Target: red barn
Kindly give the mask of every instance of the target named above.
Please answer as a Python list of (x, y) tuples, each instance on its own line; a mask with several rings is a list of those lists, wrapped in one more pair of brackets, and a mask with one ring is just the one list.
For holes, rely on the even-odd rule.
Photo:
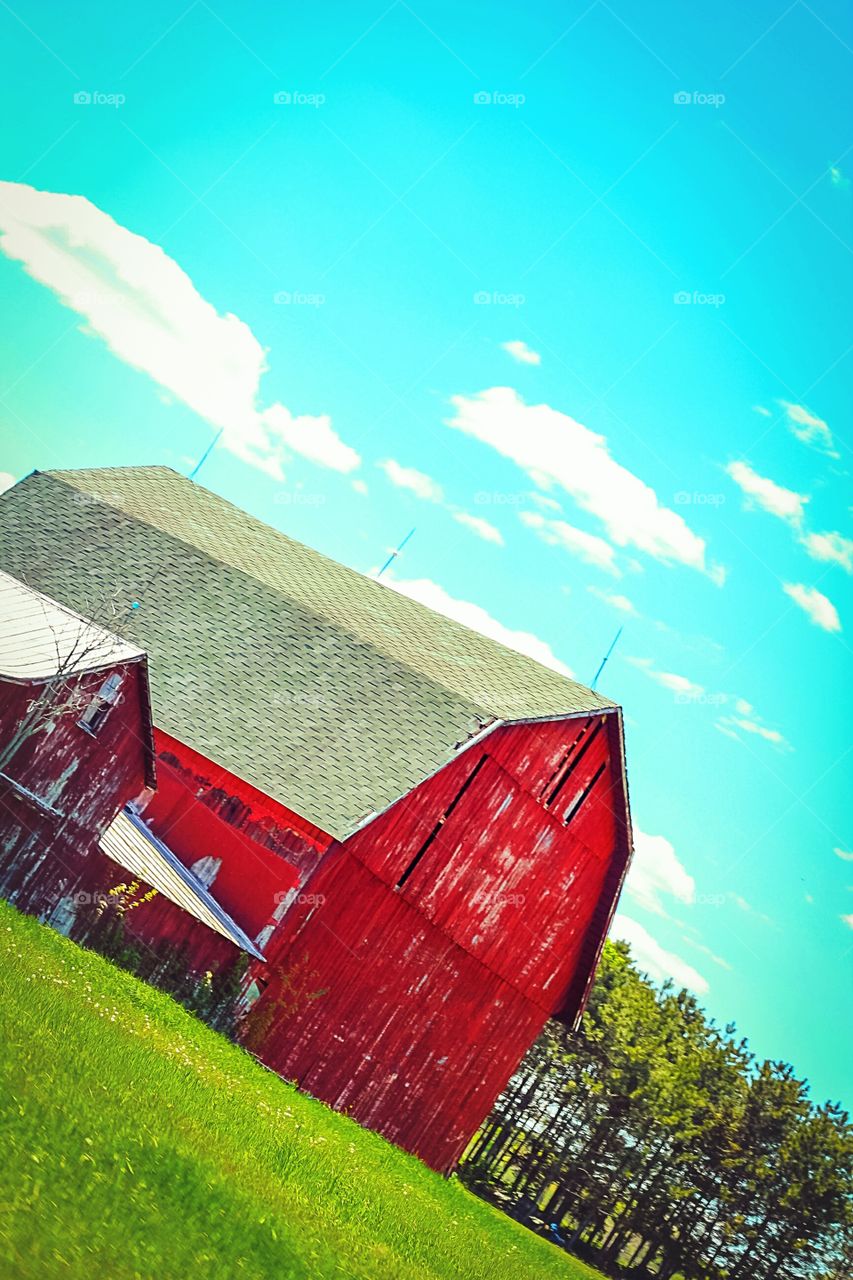
[(63, 923), (73, 911), (74, 895), (87, 878), (90, 860), (101, 861), (97, 841), (121, 807), (154, 785), (154, 754), (146, 661), (143, 651), (102, 627), (66, 609), (7, 574), (0, 572), (0, 895), (28, 910)]
[(599, 694), (305, 547), (164, 467), (33, 474), (0, 498), (0, 563), (73, 607), (93, 583), (133, 604), (132, 636), (150, 653), (160, 789), (143, 815), (158, 840), (216, 899), (265, 957), (254, 964), (246, 1041), (269, 1066), (443, 1170), (450, 1169), (547, 1018), (578, 1019), (628, 864), (630, 835), (620, 709)]

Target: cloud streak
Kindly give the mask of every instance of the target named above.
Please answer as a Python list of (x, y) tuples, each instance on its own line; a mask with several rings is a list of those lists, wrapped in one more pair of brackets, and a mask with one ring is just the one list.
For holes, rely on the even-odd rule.
[(233, 453), (279, 480), (290, 451), (336, 471), (349, 472), (360, 466), (359, 454), (339, 438), (327, 415), (295, 415), (279, 402), (264, 408), (259, 403), (260, 380), (267, 368), (266, 352), (247, 324), (232, 313), (221, 314), (197, 290), (185, 271), (157, 245), (125, 228), (83, 196), (44, 192), (22, 184), (4, 182), (0, 184), (0, 250), (85, 320), (85, 331), (102, 339), (114, 355), (150, 378), (222, 433), (222, 443)]
[(841, 633), (842, 625), (836, 608), (829, 598), (816, 588), (800, 584), (787, 583), (782, 585), (784, 591), (798, 607), (804, 611), (814, 625), (830, 633)]
[(437, 503), (443, 503), (443, 492), (440, 485), (428, 475), (414, 468), (405, 467), (393, 459), (387, 459), (376, 464), (383, 471), (389, 481), (396, 487), (408, 490), (420, 499)]
[(637, 966), (654, 980), (662, 982), (672, 978), (679, 987), (686, 987), (701, 996), (709, 991), (709, 983), (698, 971), (676, 954), (667, 950), (637, 921), (618, 913), (615, 918), (611, 932), (612, 936), (628, 943)]
[(517, 340), (502, 343), (501, 347), (505, 351), (516, 361), (520, 363), (537, 366), (541, 364), (541, 355), (537, 352), (529, 347), (524, 341)]
[(562, 674), (574, 678), (574, 672), (556, 657), (548, 644), (532, 633), (511, 629), (488, 613), (482, 606), (452, 596), (439, 584), (427, 579), (403, 580), (384, 579), (385, 585), (470, 628), (516, 651), (521, 653)]
[(708, 563), (706, 542), (689, 527), (681, 515), (663, 505), (652, 488), (611, 456), (606, 438), (547, 404), (527, 405), (512, 387), (494, 387), (472, 396), (458, 395), (452, 398), (454, 412), (447, 425), (475, 438), (519, 465), (541, 489), (559, 485), (581, 508), (600, 520), (610, 541), (619, 547), (634, 547), (666, 565), (685, 565), (720, 580), (720, 572)]
[(633, 830), (634, 838), (634, 854), (625, 889), (639, 905), (658, 915), (667, 915), (662, 898), (669, 895), (687, 906), (695, 901), (695, 881), (680, 861), (671, 842), (663, 835), (648, 835), (635, 825)]

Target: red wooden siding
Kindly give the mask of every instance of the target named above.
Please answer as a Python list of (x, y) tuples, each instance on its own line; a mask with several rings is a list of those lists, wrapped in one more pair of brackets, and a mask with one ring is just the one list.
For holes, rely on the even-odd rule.
[(313, 869), (331, 842), (329, 835), (291, 810), (162, 730), (155, 728), (155, 744), (158, 758), (180, 775), (193, 796), (219, 815), (224, 821), (256, 842), (275, 850), (305, 873)]
[(261, 1058), (286, 1078), (441, 1169), (451, 1168), (546, 1019), (547, 1013), (451, 941), (409, 902), (392, 892), (345, 848), (338, 848), (310, 885), (312, 898), (294, 906), (278, 953), (268, 954), (273, 980), (253, 1012), (256, 1027), (263, 1029), (265, 1009), (272, 1023), (259, 1048)]
[(251, 1016), (256, 1043), (263, 1060), (287, 1077), (443, 1170), (451, 1167), (548, 1015), (576, 1016), (586, 985), (594, 925), (626, 862), (623, 804), (615, 716), (602, 716), (500, 727), (330, 852), (303, 886), (303, 898), (291, 908), (266, 951), (272, 979)]
[[(207, 855), (222, 860), (212, 887), (215, 898), (249, 936), (254, 938), (269, 921), (284, 896), (299, 885), (300, 869), (281, 852), (285, 848), (304, 864), (309, 857), (316, 863), (315, 835), (299, 834), (294, 829), (299, 820), (267, 798), (240, 783), (232, 789), (231, 776), (157, 730), (156, 737), (159, 750), (157, 791), (145, 807), (144, 822), (189, 867)], [(212, 788), (202, 790), (195, 784), (204, 764), (204, 776), (215, 778), (217, 796), (214, 808), (210, 803)], [(240, 826), (232, 825), (225, 815), (237, 816)], [(269, 843), (260, 843), (254, 836), (261, 832)], [(184, 768), (173, 765), (169, 760), (180, 760)], [(228, 804), (235, 799), (237, 807)]]
[[(56, 721), (51, 731), (34, 734), (6, 764), (7, 776), (50, 807), (46, 808), (0, 778), (0, 895), (37, 914), (50, 907), (77, 883), (100, 835), (122, 806), (141, 793), (146, 783), (147, 703), (141, 664), (132, 663), (82, 676), (79, 687), (95, 696), (109, 674), (119, 674), (123, 677), (122, 693), (94, 737), (78, 727), (79, 711), (64, 715)], [(10, 740), (30, 701), (39, 694), (40, 685), (0, 680), (0, 742)]]

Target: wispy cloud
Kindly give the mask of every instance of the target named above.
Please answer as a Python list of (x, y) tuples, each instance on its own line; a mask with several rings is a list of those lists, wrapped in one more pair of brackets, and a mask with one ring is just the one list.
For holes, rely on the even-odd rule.
[(569, 677), (575, 676), (572, 670), (556, 657), (548, 644), (532, 633), (511, 629), (488, 613), (482, 606), (451, 596), (440, 584), (428, 579), (403, 580), (383, 579), (385, 585), (468, 627)]
[(645, 674), (649, 679), (686, 700), (699, 700), (706, 692), (704, 686), (680, 674), (657, 669), (652, 659), (645, 657), (628, 657), (627, 661)]
[(853, 862), (853, 851), (848, 851), (836, 846), (834, 852), (836, 856), (845, 861)]
[(454, 415), (447, 425), (473, 436), (518, 464), (539, 487), (558, 486), (602, 523), (609, 539), (619, 547), (633, 546), (665, 564), (682, 564), (720, 580), (720, 573), (708, 564), (705, 541), (689, 527), (682, 516), (661, 503), (652, 487), (612, 457), (606, 438), (547, 404), (527, 405), (512, 387), (495, 387), (473, 396), (453, 396)]
[(682, 940), (708, 958), (715, 964), (721, 968), (728, 971), (732, 971), (732, 965), (723, 958), (714, 952), (714, 950), (701, 941), (683, 935)]
[(503, 350), (507, 352), (516, 362), (532, 365), (541, 365), (541, 355), (529, 347), (524, 341), (518, 340), (505, 342), (501, 344)]
[(457, 511), (452, 514), (455, 520), (473, 532), (479, 537), (484, 540), (500, 546), (504, 546), (504, 539), (499, 529), (486, 519), (463, 511)]
[(746, 899), (740, 894), (730, 891), (727, 895), (728, 899), (742, 912), (753, 917), (763, 924), (774, 926), (774, 921), (770, 916), (756, 908)]
[(780, 399), (779, 403), (785, 412), (788, 427), (797, 439), (835, 459), (840, 457), (835, 445), (833, 435), (827, 423), (804, 406), (786, 401)]
[(813, 559), (824, 562), (835, 563), (849, 573), (853, 572), (853, 541), (837, 532), (833, 531), (822, 533), (804, 533), (801, 540), (808, 553)]
[(745, 717), (733, 717), (734, 724), (750, 734), (756, 735), (769, 742), (779, 745), (783, 744), (785, 740), (784, 736), (777, 730), (766, 727), (754, 720), (749, 719)]
[(615, 549), (604, 539), (581, 530), (563, 520), (547, 518), (538, 512), (520, 512), (520, 518), (525, 525), (534, 530), (543, 541), (553, 546), (559, 546), (586, 562), (615, 575), (619, 576), (620, 572), (616, 564)]
[(829, 598), (816, 588), (800, 584), (783, 583), (783, 590), (807, 615), (813, 624), (828, 632), (835, 633), (842, 631), (841, 622), (836, 608)]
[(612, 936), (628, 943), (636, 964), (655, 981), (673, 979), (678, 986), (688, 988), (698, 995), (708, 993), (709, 983), (700, 973), (679, 956), (661, 946), (643, 925), (619, 912), (615, 918), (611, 932)]
[(85, 331), (103, 339), (114, 355), (143, 373), (223, 433), (222, 442), (229, 451), (281, 481), (289, 453), (298, 453), (323, 466), (346, 473), (359, 467), (360, 456), (336, 434), (327, 415), (296, 415), (279, 402), (262, 408), (259, 403), (260, 381), (267, 368), (266, 352), (247, 324), (231, 313), (220, 314), (197, 290), (188, 275), (159, 246), (125, 228), (84, 197), (39, 191), (23, 184), (0, 182), (0, 249), (86, 321)]
[(609, 592), (593, 586), (588, 586), (588, 591), (610, 607), (628, 616), (639, 617), (639, 612), (627, 595)]
[(413, 468), (403, 466), (393, 459), (387, 459), (376, 464), (391, 483), (397, 487), (411, 491), (420, 499), (439, 503), (443, 502), (443, 492), (440, 485), (427, 474)]
[(837, 564), (849, 573), (853, 571), (853, 541), (836, 531), (809, 532), (803, 526), (806, 505), (810, 500), (808, 496), (783, 487), (769, 478), (760, 475), (745, 462), (733, 462), (726, 467), (726, 471), (739, 487), (747, 499), (747, 506), (756, 505), (789, 525), (793, 530), (798, 541), (810, 557), (821, 562)]
[(787, 522), (798, 525), (802, 522), (805, 505), (809, 500), (807, 496), (781, 486), (772, 480), (757, 473), (746, 462), (738, 461), (729, 464), (725, 469), (744, 494), (749, 502), (753, 502), (769, 513)]
[(766, 725), (751, 703), (738, 695), (721, 691), (710, 691), (703, 685), (683, 674), (659, 669), (652, 658), (646, 657), (628, 656), (626, 661), (645, 674), (648, 678), (675, 695), (675, 702), (705, 704), (717, 710), (716, 728), (726, 736), (739, 741), (742, 733), (757, 737), (780, 748), (793, 749), (781, 732), (774, 727)]
[(626, 890), (639, 905), (656, 914), (666, 915), (663, 897), (671, 897), (684, 904), (692, 904), (695, 900), (695, 881), (680, 861), (671, 842), (663, 835), (649, 835), (634, 825), (634, 856), (626, 883)]

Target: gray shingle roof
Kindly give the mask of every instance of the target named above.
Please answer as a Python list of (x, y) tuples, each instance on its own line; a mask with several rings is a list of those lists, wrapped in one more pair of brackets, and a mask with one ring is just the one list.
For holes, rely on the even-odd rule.
[(452, 757), (457, 746), (493, 719), (545, 718), (611, 708), (614, 704), (567, 678), (300, 544), (166, 467), (34, 473), (0, 497), (0, 567), (82, 613), (116, 591), (128, 610), (111, 626), (148, 651), (155, 723), (333, 835), (343, 839), (369, 813), (381, 810)]

